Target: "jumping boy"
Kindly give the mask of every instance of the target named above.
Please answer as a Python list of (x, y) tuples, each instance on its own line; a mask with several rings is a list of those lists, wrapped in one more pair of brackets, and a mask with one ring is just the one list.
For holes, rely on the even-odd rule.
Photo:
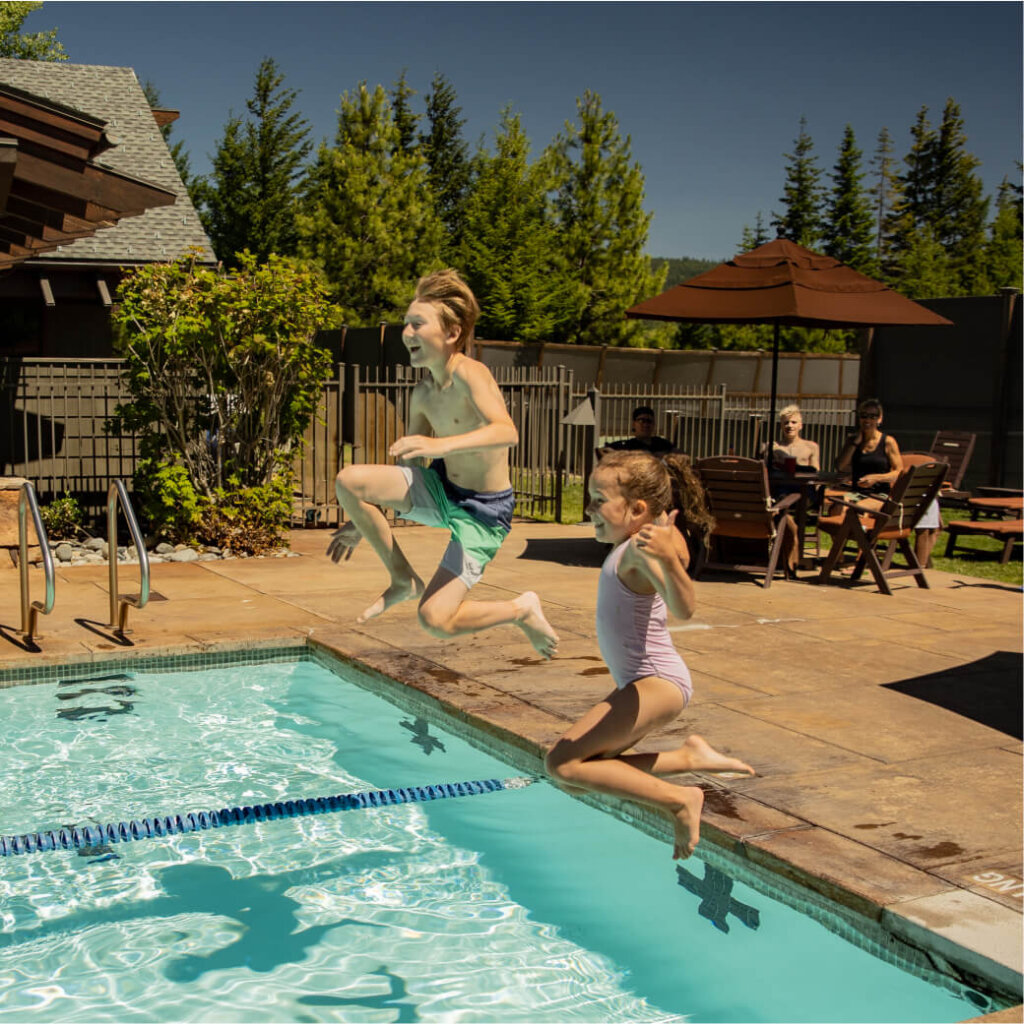
[[(493, 376), (483, 364), (464, 354), (480, 311), (474, 295), (456, 271), (448, 269), (422, 277), (406, 314), (403, 338), (412, 365), (428, 371), (412, 390), (407, 435), (396, 440), (388, 450), (400, 465), (350, 465), (338, 472), (335, 491), (349, 521), (335, 533), (327, 551), (335, 562), (348, 558), (361, 536), (367, 539), (390, 573), (390, 585), (356, 620), (362, 624), (402, 601), (419, 598), (419, 622), (433, 637), (448, 638), (508, 623), (519, 627), (542, 657), (551, 658), (559, 639), (544, 615), (537, 595), (530, 590), (509, 601), (469, 601), (466, 597), (509, 532), (514, 502), (507, 451), (518, 443), (518, 435)], [(450, 530), (452, 539), (436, 572), (426, 587), (405, 557), (378, 505), (392, 508), (400, 517)]]

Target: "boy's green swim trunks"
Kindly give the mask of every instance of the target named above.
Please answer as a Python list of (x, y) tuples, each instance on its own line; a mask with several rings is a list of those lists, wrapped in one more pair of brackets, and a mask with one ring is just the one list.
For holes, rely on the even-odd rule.
[(437, 458), (429, 468), (400, 466), (409, 483), (412, 507), (408, 511), (396, 513), (402, 518), (432, 526), (450, 529), (452, 539), (441, 561), (441, 566), (463, 581), (469, 589), (479, 580), (486, 566), (494, 557), (510, 530), (514, 501), (513, 489), (494, 492), (477, 492), (460, 487), (449, 480), (443, 460)]

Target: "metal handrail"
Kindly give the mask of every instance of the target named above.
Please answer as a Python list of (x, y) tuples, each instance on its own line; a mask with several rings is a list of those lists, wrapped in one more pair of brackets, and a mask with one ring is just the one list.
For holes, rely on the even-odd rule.
[[(127, 632), (126, 626), (129, 607), (143, 608), (148, 601), (150, 590), (150, 566), (145, 544), (130, 499), (123, 481), (114, 479), (108, 490), (107, 501), (107, 519), (110, 619), (108, 626), (119, 634)], [(138, 554), (140, 571), (140, 591), (138, 595), (119, 595), (118, 587), (117, 504), (119, 499), (125, 514), (132, 540)]]
[[(54, 565), (46, 531), (42, 521), (34, 485), (27, 480), (21, 487), (18, 509), (20, 585), (21, 589), (21, 632), (29, 641), (34, 638), (39, 613), (46, 615), (52, 611), (55, 595), (55, 580)], [(45, 579), (45, 602), (30, 601), (29, 587), (27, 517), (30, 512), (41, 550)]]

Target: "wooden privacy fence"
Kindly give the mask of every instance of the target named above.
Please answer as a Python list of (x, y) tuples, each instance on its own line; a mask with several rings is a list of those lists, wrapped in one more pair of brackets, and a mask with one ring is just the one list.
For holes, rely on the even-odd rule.
[[(573, 373), (563, 367), (497, 367), (493, 370), (521, 439), (510, 456), (517, 515), (563, 519), (563, 492), (568, 483), (580, 484), (595, 445), (631, 435), (631, 410), (643, 403), (655, 409), (656, 430), (694, 458), (729, 452), (752, 456), (766, 437), (767, 394), (729, 393), (724, 386), (709, 388), (606, 383), (601, 391), (574, 384)], [(108, 433), (104, 425), (120, 403), (130, 400), (121, 378), (123, 361), (116, 359), (80, 359), (0, 358), (0, 474), (31, 478), (43, 504), (68, 493), (77, 497), (89, 515), (101, 515), (111, 479), (131, 480), (138, 462), (138, 437)], [(368, 368), (340, 362), (321, 393), (316, 413), (294, 458), (295, 484), (293, 523), (298, 526), (335, 526), (340, 521), (333, 479), (344, 464), (387, 463), (390, 444), (405, 433), (411, 392), (420, 374), (407, 367)], [(804, 435), (821, 445), (823, 466), (832, 465), (853, 423), (853, 400), (847, 395), (802, 396)], [(573, 426), (565, 422), (581, 403), (590, 403), (594, 425)], [(785, 394), (779, 396), (779, 409), (790, 400)]]

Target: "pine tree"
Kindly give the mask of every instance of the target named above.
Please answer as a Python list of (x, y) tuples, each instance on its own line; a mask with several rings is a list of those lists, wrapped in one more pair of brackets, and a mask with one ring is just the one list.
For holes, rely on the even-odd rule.
[(473, 186), (465, 204), (465, 228), (459, 263), (483, 308), (477, 330), (479, 337), (526, 342), (549, 339), (569, 314), (572, 291), (560, 261), (554, 229), (546, 217), (546, 199), (549, 183), (544, 162), (528, 163), (530, 145), (517, 116), (508, 109), (502, 111), (493, 156), (482, 149), (474, 161)]
[(876, 258), (876, 268), (879, 273), (888, 274), (892, 272), (891, 237), (893, 214), (900, 200), (900, 191), (895, 169), (892, 140), (887, 128), (883, 127), (879, 133), (875, 153), (871, 161), (872, 172), (874, 180), (869, 192), (871, 196), (874, 222), (874, 243)]
[(822, 207), (824, 190), (820, 183), (821, 170), (813, 153), (813, 141), (806, 129), (806, 117), (800, 117), (799, 129), (792, 154), (786, 154), (786, 180), (780, 202), (784, 203), (784, 212), (780, 215), (776, 214), (772, 222), (777, 237), (788, 239), (806, 247), (813, 248), (818, 244), (822, 229)]
[(764, 223), (763, 213), (759, 210), (756, 216), (753, 229), (748, 225), (744, 225), (738, 252), (748, 252), (770, 241), (770, 236)]
[(962, 294), (958, 289), (957, 276), (949, 255), (936, 237), (932, 226), (925, 224), (903, 235), (899, 266), (898, 288), (901, 293), (912, 299), (923, 299), (952, 296)]
[(269, 254), (295, 255), (298, 242), (296, 223), (298, 184), (303, 164), (310, 151), (307, 122), (297, 113), (291, 113), (298, 92), (283, 88), (284, 77), (271, 57), (261, 61), (255, 80), (253, 96), (247, 102), (248, 117), (244, 120), (230, 114), (213, 160), (213, 172), (202, 191), (202, 218), (218, 257), (230, 266), (235, 265), (235, 254), (246, 248), (264, 262)]
[(408, 153), (417, 146), (417, 128), (420, 117), (411, 110), (410, 99), (417, 94), (409, 86), (406, 79), (406, 72), (404, 68), (399, 78), (395, 83), (391, 93), (391, 101), (394, 120), (398, 133), (399, 146), (403, 151)]
[(68, 56), (62, 45), (56, 38), (57, 29), (33, 33), (20, 33), (21, 25), (31, 13), (43, 6), (41, 0), (3, 0), (0, 4), (0, 56), (22, 59), (44, 61), (66, 61)]
[[(191, 170), (190, 155), (184, 147), (184, 140), (170, 142), (173, 125), (169, 123), (160, 126), (160, 131), (168, 147), (182, 181), (194, 203), (201, 197), (201, 191), (194, 192), (196, 179)], [(153, 83), (147, 80), (143, 85), (143, 91), (151, 108), (159, 110), (162, 106), (159, 91)]]
[(578, 124), (568, 123), (544, 154), (554, 185), (553, 214), (558, 233), (558, 243), (576, 292), (573, 315), (560, 327), (561, 339), (580, 344), (623, 344), (645, 332), (643, 327), (624, 319), (627, 307), (659, 291), (664, 280), (664, 268), (655, 274), (645, 250), (652, 215), (643, 211), (644, 177), (638, 164), (632, 162), (630, 136), (622, 138), (614, 113), (603, 111), (600, 96), (587, 90), (577, 102)]
[(300, 252), (321, 264), (347, 324), (370, 325), (402, 315), (419, 276), (439, 264), (441, 230), (427, 184), (427, 170), (418, 151), (404, 152), (385, 89), (379, 85), (371, 93), (363, 82), (355, 93), (343, 93), (334, 146), (321, 145), (307, 182), (303, 212), (299, 215)]
[(977, 294), (983, 289), (984, 257), (988, 203), (980, 177), (974, 172), (981, 162), (966, 150), (966, 136), (959, 106), (951, 97), (946, 103), (941, 124), (935, 139), (932, 211), (929, 220), (937, 239), (949, 256), (961, 294)]
[(855, 270), (870, 275), (876, 272), (876, 259), (872, 241), (872, 212), (861, 182), (864, 176), (860, 164), (862, 153), (858, 147), (852, 126), (847, 124), (831, 178), (833, 186), (827, 201), (823, 233), (824, 252)]
[(470, 185), (470, 162), (467, 146), (462, 136), (462, 128), (465, 123), (452, 86), (442, 74), (436, 73), (432, 81), (431, 89), (426, 99), (427, 130), (420, 135), (420, 143), (427, 168), (428, 178), (438, 215), (445, 229), (442, 250), (449, 262), (456, 262), (454, 255), (459, 252), (463, 235), (464, 207)]
[[(921, 109), (911, 130), (912, 147), (904, 159), (905, 169), (899, 180), (901, 196), (892, 219), (893, 283), (908, 295), (913, 288), (920, 294), (920, 280), (928, 280), (930, 289), (942, 282), (948, 291), (933, 294), (960, 295), (977, 294), (984, 290), (985, 226), (988, 202), (983, 196), (983, 186), (975, 171), (979, 161), (965, 150), (966, 138), (958, 105), (951, 98), (946, 104), (940, 128), (936, 132), (928, 120), (926, 107)], [(926, 273), (922, 267), (925, 256), (937, 244), (943, 255), (940, 266)], [(904, 287), (904, 280), (919, 282)]]
[(989, 238), (985, 248), (985, 279), (987, 292), (995, 292), (1004, 287), (1022, 288), (1022, 263), (1024, 259), (1022, 208), (1022, 188), (1004, 177), (997, 194), (995, 216), (990, 228)]

